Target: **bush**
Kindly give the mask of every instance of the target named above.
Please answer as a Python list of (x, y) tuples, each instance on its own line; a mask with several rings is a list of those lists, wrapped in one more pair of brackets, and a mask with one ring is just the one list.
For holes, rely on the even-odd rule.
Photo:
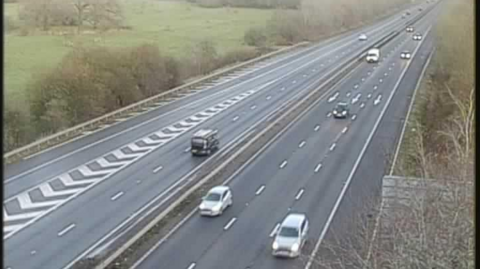
[(250, 28), (250, 29), (246, 31), (244, 37), (244, 41), (247, 45), (251, 46), (262, 47), (266, 45), (267, 39), (266, 33), (264, 29), (260, 28)]
[(11, 17), (6, 15), (5, 17), (4, 15), (4, 30), (7, 34), (8, 33), (14, 30), (18, 29), (18, 25), (16, 23)]
[(3, 116), (4, 128), (3, 139), (4, 143), (3, 152), (8, 152), (14, 149), (22, 146), (26, 144), (32, 136), (32, 133), (30, 127), (30, 120), (25, 112), (21, 111), (16, 108), (15, 109), (7, 105), (4, 112)]
[(39, 133), (46, 134), (53, 133), (99, 116), (103, 114), (128, 105), (150, 96), (160, 93), (179, 84), (179, 76), (178, 63), (172, 58), (162, 56), (157, 47), (152, 45), (142, 45), (137, 47), (124, 49), (90, 48), (77, 48), (65, 56), (57, 68), (38, 75), (29, 85), (28, 90), (31, 94), (30, 101), (34, 124)]

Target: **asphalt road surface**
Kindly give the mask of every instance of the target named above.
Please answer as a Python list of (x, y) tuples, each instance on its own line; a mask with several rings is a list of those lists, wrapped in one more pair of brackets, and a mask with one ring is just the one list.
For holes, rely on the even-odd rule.
[[(331, 39), (305, 49), (297, 50), (246, 69), (218, 82), (207, 89), (193, 92), (180, 99), (110, 127), (5, 167), (4, 192), (4, 263), (6, 268), (62, 268), (79, 258), (89, 249), (94, 249), (111, 232), (125, 224), (130, 217), (143, 212), (150, 201), (162, 198), (166, 190), (181, 186), (190, 172), (201, 166), (206, 158), (193, 158), (188, 151), (190, 138), (193, 132), (204, 127), (218, 129), (222, 148), (226, 148), (248, 132), (251, 126), (267, 117), (281, 105), (295, 98), (299, 93), (313, 89), (324, 74), (347, 60), (352, 53), (366, 49), (393, 30), (404, 30), (406, 21), (398, 14), (366, 28)], [(385, 60), (373, 70), (375, 65), (364, 64), (339, 87), (330, 91), (339, 93), (336, 99), (321, 105), (299, 122), (258, 160), (234, 179), (235, 205), (219, 219), (191, 219), (175, 236), (175, 242), (162, 247), (140, 266), (148, 268), (187, 268), (192, 261), (205, 268), (214, 268), (224, 262), (235, 267), (258, 260), (267, 267), (277, 263), (268, 256), (270, 240), (263, 237), (285, 213), (286, 208), (290, 207), (308, 212), (312, 222), (321, 228), (344, 180), (347, 176), (391, 91), (408, 61), (399, 61), (399, 51), (406, 47), (413, 49), (420, 43), (412, 41), (407, 33), (402, 33), (398, 43), (392, 43), (381, 50)], [(351, 100), (360, 93), (362, 94), (352, 107), (352, 112), (359, 117), (354, 120), (335, 120), (327, 116), (337, 99)], [(242, 251), (246, 256), (239, 263), (228, 251)], [(415, 24), (419, 32), (425, 32), (429, 24), (425, 19)], [(231, 217), (239, 218), (227, 232), (221, 229)], [(289, 198), (296, 195), (303, 187), (304, 191), (300, 200), (292, 202)], [(404, 79), (398, 92), (416, 82)], [(256, 188), (263, 184), (267, 186), (260, 196), (254, 196)], [(357, 41), (359, 32), (369, 35), (368, 41)], [(309, 174), (320, 162), (324, 166), (316, 173)], [(217, 251), (228, 256), (228, 261), (215, 256)], [(283, 161), (287, 162), (283, 169), (277, 168)], [(419, 61), (416, 57), (411, 61), (412, 65)], [(312, 227), (312, 235), (317, 234), (316, 228)], [(183, 255), (171, 254), (180, 250)]]
[[(305, 212), (310, 220), (309, 241), (304, 249), (307, 254), (311, 253), (321, 234), (331, 223), (330, 217), (346, 183), (362, 190), (362, 198), (366, 199), (365, 189), (379, 189), (384, 171), (384, 160), (377, 158), (373, 162), (362, 163), (367, 148), (378, 143), (379, 133), (393, 141), (400, 134), (401, 120), (388, 125), (388, 116), (395, 112), (405, 112), (408, 106), (407, 97), (411, 95), (433, 44), (430, 36), (422, 42), (412, 41), (411, 34), (403, 33), (391, 43), (382, 49), (382, 62), (378, 64), (363, 63), (354, 73), (334, 89), (333, 93), (297, 122), (262, 154), (229, 182), (234, 196), (234, 205), (217, 218), (206, 218), (195, 214), (169, 238), (168, 243), (162, 245), (139, 261), (135, 268), (143, 269), (164, 268), (206, 269), (215, 268), (243, 269), (248, 268), (302, 268), (306, 263), (306, 259), (278, 259), (270, 255), (274, 229), (289, 212)], [(349, 102), (352, 112), (350, 119), (332, 119), (331, 112), (335, 103), (340, 100)], [(418, 32), (425, 33), (432, 24), (433, 15), (415, 24)], [(399, 53), (404, 50), (416, 51), (413, 60), (402, 60)], [(344, 210), (342, 214), (353, 214), (352, 210)], [(331, 98), (338, 93), (335, 101), (330, 102)], [(357, 199), (355, 203), (361, 203), (361, 199)], [(348, 221), (348, 216), (342, 218)]]

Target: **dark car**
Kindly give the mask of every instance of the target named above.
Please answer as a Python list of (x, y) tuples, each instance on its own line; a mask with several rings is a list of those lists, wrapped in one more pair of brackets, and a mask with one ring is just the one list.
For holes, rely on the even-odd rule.
[(349, 108), (347, 103), (345, 102), (339, 102), (335, 107), (332, 113), (333, 113), (334, 118), (344, 118), (348, 117), (349, 113)]

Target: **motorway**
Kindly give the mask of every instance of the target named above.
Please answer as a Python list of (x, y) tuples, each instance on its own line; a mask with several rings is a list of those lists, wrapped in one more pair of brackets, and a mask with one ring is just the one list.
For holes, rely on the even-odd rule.
[[(318, 80), (334, 67), (348, 61), (351, 53), (366, 49), (394, 29), (403, 30), (406, 21), (397, 15), (361, 30), (370, 37), (365, 43), (357, 41), (358, 31), (337, 37), (308, 48), (295, 51), (267, 61), (236, 74), (229, 80), (202, 91), (193, 92), (183, 98), (139, 116), (40, 154), (16, 164), (5, 167), (4, 194), (4, 265), (11, 268), (62, 268), (83, 255), (87, 249), (95, 247), (110, 232), (134, 215), (144, 212), (148, 203), (162, 197), (166, 190), (179, 187), (192, 172), (200, 167), (206, 158), (192, 158), (188, 152), (190, 135), (200, 128), (207, 127), (218, 129), (223, 150), (247, 133), (254, 124), (266, 118), (282, 104), (317, 86)], [(379, 66), (364, 64), (338, 87), (330, 90), (333, 95), (337, 91), (339, 97), (355, 98), (360, 92), (359, 101), (352, 105), (352, 111), (359, 117), (354, 120), (334, 121), (328, 115), (335, 101), (320, 106), (303, 119), (263, 154), (260, 159), (236, 176), (232, 183), (236, 204), (219, 219), (191, 219), (175, 236), (175, 242), (159, 248), (160, 253), (151, 256), (140, 266), (151, 269), (152, 264), (166, 264), (161, 268), (187, 268), (186, 260), (208, 268), (215, 268), (216, 261), (215, 252), (234, 251), (240, 250), (248, 256), (242, 263), (231, 257), (232, 268), (237, 268), (246, 262), (260, 260), (267, 265), (273, 262), (265, 256), (270, 242), (261, 236), (285, 213), (285, 208), (291, 207), (309, 212), (314, 209), (328, 212), (341, 186), (341, 180), (350, 169), (339, 169), (339, 165), (352, 166), (365, 140), (405, 65), (398, 57), (399, 51), (405, 47), (412, 49), (418, 44), (402, 33), (398, 43), (390, 43), (383, 51), (392, 51)], [(228, 221), (230, 216), (237, 216), (237, 220), (227, 233), (222, 233), (223, 220)], [(298, 177), (298, 170), (307, 171), (321, 163), (323, 167), (310, 176)], [(293, 202), (287, 199), (277, 201), (279, 197), (291, 197), (303, 187), (301, 200)], [(312, 223), (324, 223), (327, 215), (311, 213)], [(423, 20), (415, 24), (424, 33), (430, 22)], [(178, 248), (189, 254), (188, 258), (170, 254)], [(261, 184), (267, 186), (260, 196), (252, 195)], [(243, 233), (250, 237), (250, 241), (235, 241)], [(277, 169), (283, 161), (287, 161), (283, 169)], [(317, 208), (320, 193), (322, 208)], [(329, 181), (317, 180), (328, 176)], [(270, 220), (255, 221), (266, 217)]]
[[(379, 64), (362, 63), (348, 78), (337, 86), (332, 93), (298, 121), (248, 166), (229, 180), (228, 185), (232, 188), (235, 204), (218, 218), (205, 218), (195, 214), (162, 245), (139, 261), (132, 269), (175, 268), (195, 269), (228, 268), (301, 268), (307, 259), (288, 260), (272, 258), (271, 247), (275, 228), (288, 212), (304, 212), (309, 217), (311, 230), (305, 251), (310, 254), (319, 238), (324, 237), (326, 229), (331, 223), (331, 213), (341, 195), (343, 187), (353, 181), (364, 189), (378, 189), (384, 169), (383, 159), (376, 159), (377, 163), (369, 163), (369, 167), (358, 166), (368, 145), (377, 143), (372, 138), (387, 108), (391, 111), (402, 110), (405, 114), (408, 103), (400, 102), (413, 93), (422, 66), (433, 45), (432, 39), (428, 38), (421, 44), (412, 40), (409, 33), (403, 33), (382, 49), (385, 59)], [(332, 118), (330, 111), (338, 100), (350, 101), (352, 117), (346, 120)], [(435, 14), (414, 25), (419, 32), (426, 33), (431, 25)], [(400, 52), (405, 49), (416, 51), (415, 58), (409, 61), (399, 59)], [(383, 135), (394, 139), (399, 133), (398, 128), (390, 128), (382, 130)], [(371, 172), (361, 177), (353, 176), (357, 169)], [(336, 93), (339, 97), (333, 102), (329, 102)], [(349, 210), (350, 217), (355, 213)]]

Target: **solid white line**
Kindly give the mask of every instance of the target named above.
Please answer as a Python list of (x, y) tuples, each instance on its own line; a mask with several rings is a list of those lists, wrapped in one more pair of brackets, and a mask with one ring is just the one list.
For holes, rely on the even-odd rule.
[(315, 132), (319, 130), (320, 126), (321, 125), (317, 125), (314, 130)]
[(299, 144), (299, 148), (302, 148), (305, 144), (307, 142), (303, 141)]
[(164, 166), (160, 166), (158, 167), (152, 171), (154, 172), (152, 173), (156, 173), (164, 168), (162, 167)]
[(413, 95), (405, 120), (401, 133), (396, 150), (395, 151), (394, 157), (389, 175), (393, 175), (394, 169), (398, 156), (405, 132), (409, 117), (413, 107), (416, 96), (417, 91), (423, 78), (435, 50), (435, 48), (433, 48), (431, 53), (425, 64), (421, 74), (417, 82)]
[(23, 226), (23, 224), (20, 224), (16, 225), (9, 225), (5, 226), (4, 224), (3, 229), (4, 233), (6, 233), (17, 230), (17, 229), (21, 229)]
[(295, 200), (299, 200), (303, 194), (304, 193), (304, 189), (300, 189), (300, 190), (297, 195), (296, 194)]
[(229, 229), (234, 223), (234, 222), (238, 219), (234, 217), (234, 218), (231, 219), (224, 228), (225, 231)]
[(344, 127), (344, 130), (343, 128), (342, 133), (345, 133), (348, 129), (348, 127)]
[(111, 198), (112, 201), (115, 201), (116, 200), (124, 194), (125, 193), (121, 191), (112, 197)]
[(333, 151), (335, 149), (336, 145), (336, 143), (333, 143), (329, 149), (329, 151)]
[(315, 169), (315, 173), (316, 173), (321, 169), (322, 165), (320, 162), (316, 167)]
[[(402, 72), (399, 79), (393, 89), (386, 104), (382, 110), (372, 130), (353, 167), (351, 171), (331, 212), (324, 227), (316, 244), (313, 251), (309, 257), (309, 259), (306, 265), (305, 269), (309, 269), (312, 264), (313, 259), (314, 259), (322, 241), (332, 221), (335, 214), (338, 209), (340, 202), (342, 201), (346, 191), (360, 162), (376, 131), (393, 97), (405, 74), (408, 69), (410, 61)], [(419, 48), (421, 43), (416, 49), (413, 55), (415, 55)], [(430, 31), (431, 27), (430, 27), (426, 34)]]
[(57, 234), (60, 238), (61, 237), (71, 230), (77, 226), (73, 223), (71, 224), (67, 227), (65, 228)]
[(257, 195), (257, 196), (261, 194), (265, 188), (267, 186), (263, 185), (261, 186), (260, 187), (256, 192), (255, 195)]
[(281, 170), (282, 169), (287, 165), (287, 160), (284, 160), (280, 166)]
[(194, 263), (190, 264), (190, 266), (186, 269), (192, 269), (196, 267), (196, 263)]
[(277, 232), (280, 227), (280, 223), (277, 223), (275, 227), (273, 229), (269, 236), (269, 237), (273, 237)]

